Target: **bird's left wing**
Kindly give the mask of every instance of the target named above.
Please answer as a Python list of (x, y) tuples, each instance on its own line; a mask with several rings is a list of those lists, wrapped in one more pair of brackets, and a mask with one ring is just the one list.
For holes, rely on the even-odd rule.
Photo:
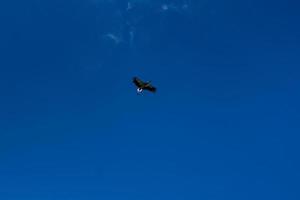
[(144, 85), (143, 81), (142, 81), (138, 78), (137, 77), (133, 77), (133, 83), (138, 87), (140, 87)]

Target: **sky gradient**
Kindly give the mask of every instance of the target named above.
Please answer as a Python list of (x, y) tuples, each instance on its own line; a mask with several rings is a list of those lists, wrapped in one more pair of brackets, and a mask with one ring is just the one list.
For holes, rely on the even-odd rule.
[[(0, 54), (0, 200), (117, 200), (121, 199), (140, 200), (190, 199), (213, 200), (282, 200), (300, 200), (299, 120), (300, 116), (300, 59), (300, 16), (299, 11), (300, 3), (290, 0), (241, 1), (235, 0), (225, 1), (219, 0), (205, 1), (191, 0), (155, 1), (87, 0), (63, 1), (59, 0), (43, 1), (23, 1), (16, 0), (0, 2)], [(146, 93), (137, 96), (132, 80), (133, 75), (152, 82), (157, 88), (157, 94)]]

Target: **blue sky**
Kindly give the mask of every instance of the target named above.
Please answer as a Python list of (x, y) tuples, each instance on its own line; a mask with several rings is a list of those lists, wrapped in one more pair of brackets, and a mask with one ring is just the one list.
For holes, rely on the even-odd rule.
[[(168, 1), (100, 1), (95, 0), (59, 1), (22, 1), (0, 2), (1, 29), (0, 36), (0, 92), (0, 199), (7, 200), (69, 200), (103, 199), (111, 200), (124, 199), (200, 199), (207, 200), (274, 199), (299, 199), (300, 176), (299, 145), (300, 96), (299, 92), (300, 80), (300, 49), (299, 4), (295, 1), (223, 1), (219, 0), (207, 1), (186, 0)], [(151, 80), (158, 90), (156, 94), (146, 93), (138, 96), (131, 80), (134, 75), (146, 80)]]

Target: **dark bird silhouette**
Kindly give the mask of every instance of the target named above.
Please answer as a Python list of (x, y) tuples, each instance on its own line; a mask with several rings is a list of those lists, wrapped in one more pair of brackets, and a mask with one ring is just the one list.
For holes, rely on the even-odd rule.
[(145, 82), (140, 79), (136, 77), (133, 77), (133, 82), (137, 87), (137, 92), (140, 93), (144, 90), (147, 90), (151, 92), (156, 92), (156, 87), (155, 87), (151, 85), (151, 81), (149, 81)]

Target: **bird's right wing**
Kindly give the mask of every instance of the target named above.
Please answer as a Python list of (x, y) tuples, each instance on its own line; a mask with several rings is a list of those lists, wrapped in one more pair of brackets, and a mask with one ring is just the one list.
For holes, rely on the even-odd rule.
[(152, 86), (153, 85), (149, 85), (144, 89), (146, 89), (152, 92), (156, 92), (156, 87)]

